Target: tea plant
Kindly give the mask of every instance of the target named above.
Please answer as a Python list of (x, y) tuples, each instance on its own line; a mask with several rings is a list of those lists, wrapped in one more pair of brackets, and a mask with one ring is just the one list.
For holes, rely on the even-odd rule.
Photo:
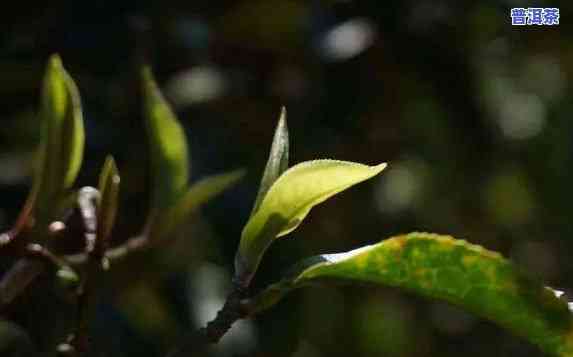
[[(371, 166), (338, 160), (317, 160), (300, 163), (289, 168), (289, 138), (285, 112), (283, 108), (274, 136), (269, 156), (251, 214), (243, 229), (235, 258), (235, 272), (232, 291), (214, 320), (198, 331), (193, 332), (168, 355), (179, 356), (201, 353), (207, 344), (218, 342), (236, 321), (261, 313), (270, 308), (295, 289), (320, 284), (365, 284), (391, 286), (460, 306), (470, 312), (490, 320), (537, 345), (546, 353), (557, 356), (573, 356), (573, 321), (567, 302), (559, 297), (559, 293), (546, 287), (497, 253), (452, 237), (426, 233), (412, 233), (389, 238), (375, 244), (338, 254), (326, 254), (308, 258), (294, 265), (281, 280), (254, 294), (249, 291), (249, 285), (263, 259), (265, 251), (277, 238), (287, 235), (298, 227), (313, 207), (352, 186), (375, 176), (384, 170), (386, 164)], [(60, 355), (81, 356), (89, 350), (88, 324), (93, 315), (101, 281), (118, 260), (135, 251), (160, 248), (169, 242), (177, 228), (197, 208), (238, 181), (244, 172), (237, 171), (209, 177), (189, 186), (187, 144), (182, 128), (157, 86), (149, 68), (143, 69), (141, 77), (147, 138), (151, 156), (152, 192), (150, 209), (140, 234), (123, 240), (120, 245), (110, 246), (109, 241), (117, 215), (120, 175), (112, 156), (107, 158), (101, 171), (98, 187), (73, 188), (83, 158), (84, 136), (81, 103), (78, 89), (57, 56), (52, 56), (47, 67), (43, 85), (40, 115), (43, 127), (38, 163), (31, 191), (13, 228), (0, 236), (0, 253), (20, 259), (4, 274), (0, 282), (0, 305), (3, 309), (12, 302), (45, 270), (54, 266), (58, 277), (74, 286), (77, 309), (75, 326), (58, 347)], [(57, 241), (75, 210), (83, 220), (83, 249), (73, 254), (64, 254), (58, 250)]]

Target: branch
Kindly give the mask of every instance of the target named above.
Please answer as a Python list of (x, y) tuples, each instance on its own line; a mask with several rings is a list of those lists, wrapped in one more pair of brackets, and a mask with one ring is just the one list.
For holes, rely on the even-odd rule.
[(82, 282), (79, 287), (77, 293), (78, 297), (76, 323), (75, 332), (69, 336), (66, 343), (62, 344), (58, 347), (60, 353), (64, 352), (67, 356), (82, 355), (88, 351), (89, 343), (89, 337), (88, 330), (90, 318), (92, 315), (95, 304), (95, 299), (101, 273), (103, 272), (103, 264), (105, 248), (105, 243), (97, 234), (98, 217), (97, 216), (97, 202), (101, 196), (97, 189), (89, 187), (84, 187), (79, 191), (77, 203), (84, 226), (85, 251), (87, 256), (87, 260), (84, 269)]
[[(0, 282), (0, 312), (23, 292), (47, 267), (44, 263), (35, 259), (23, 258), (18, 261), (2, 278)], [(119, 246), (106, 250), (104, 256), (104, 266), (108, 265), (108, 261), (113, 262), (119, 261), (134, 252), (143, 250), (149, 248), (149, 241), (146, 235), (139, 235), (130, 238)], [(87, 263), (89, 255), (85, 253), (79, 253), (64, 256), (62, 261), (72, 266), (80, 266)]]
[(168, 357), (180, 357), (193, 355), (199, 351), (204, 350), (208, 344), (216, 344), (229, 330), (235, 322), (249, 316), (248, 300), (244, 300), (245, 290), (236, 283), (234, 288), (227, 298), (225, 303), (222, 308), (217, 314), (217, 316), (204, 327), (194, 332), (185, 339), (181, 344), (168, 354)]
[[(2, 277), (0, 281), (0, 313), (20, 295), (48, 266), (45, 260), (39, 260), (35, 257), (25, 257), (17, 261)], [(103, 261), (104, 267), (108, 261), (117, 261), (136, 251), (140, 251), (149, 247), (149, 240), (145, 233), (128, 239), (119, 246), (105, 250)], [(88, 262), (89, 254), (85, 252), (76, 254), (66, 255), (60, 261), (63, 265), (82, 266)], [(20, 229), (14, 229), (8, 232), (0, 234), (0, 248), (4, 250), (8, 249), (19, 241), (14, 238)], [(57, 221), (52, 223), (49, 228), (51, 234), (59, 234), (65, 227), (62, 222)], [(93, 227), (95, 223), (88, 217), (84, 217), (84, 225)], [(87, 246), (94, 244), (92, 241), (94, 234), (85, 237)], [(80, 206), (80, 199), (86, 200), (87, 196), (85, 193), (83, 198), (78, 197), (78, 206)]]
[[(22, 237), (16, 241), (16, 234), (20, 232), (20, 228), (15, 228), (10, 231), (0, 235), (0, 248), (5, 252), (21, 257), (2, 277), (0, 284), (0, 311), (22, 293), (28, 285), (48, 267), (51, 265), (70, 271), (71, 269), (66, 262), (58, 258), (47, 249), (41, 245), (32, 243), (26, 244), (27, 239)], [(54, 222), (49, 227), (49, 235), (55, 235), (60, 234), (64, 226), (62, 222)]]
[(245, 318), (247, 315), (243, 308), (242, 302), (243, 292), (239, 289), (235, 289), (228, 297), (222, 309), (217, 314), (214, 320), (210, 321), (207, 326), (202, 329), (208, 343), (214, 344), (219, 342), (219, 341), (230, 329), (234, 323), (240, 319)]
[(28, 285), (33, 281), (46, 269), (47, 265), (45, 261), (41, 261), (37, 259), (29, 258), (24, 258), (17, 261), (8, 272), (5, 273), (0, 282), (0, 312), (25, 290)]
[[(149, 241), (146, 235), (138, 235), (128, 239), (123, 243), (116, 247), (105, 250), (104, 258), (110, 261), (118, 261), (125, 257), (134, 252), (143, 250), (149, 248)], [(73, 265), (81, 265), (86, 263), (88, 259), (88, 254), (84, 253), (78, 253), (64, 256), (64, 260)]]
[[(31, 258), (23, 258), (19, 260), (5, 273), (0, 282), (0, 312), (17, 298), (47, 267), (46, 262)], [(133, 252), (142, 250), (147, 248), (148, 240), (143, 236), (136, 236), (129, 239), (121, 245), (106, 251), (104, 257), (104, 267), (108, 264), (107, 260), (112, 261), (116, 261), (120, 260)], [(80, 266), (86, 264), (88, 260), (88, 254), (84, 253), (68, 255), (63, 257), (62, 262), (64, 264), (74, 266)]]
[(266, 310), (275, 304), (288, 292), (294, 287), (287, 281), (282, 281), (268, 286), (257, 294), (247, 298), (244, 287), (237, 281), (233, 281), (234, 288), (228, 297), (224, 305), (215, 318), (206, 325), (205, 327), (195, 331), (186, 338), (176, 349), (169, 353), (167, 357), (181, 357), (194, 355), (194, 353), (201, 352), (210, 344), (216, 344), (229, 330), (236, 321), (256, 315)]

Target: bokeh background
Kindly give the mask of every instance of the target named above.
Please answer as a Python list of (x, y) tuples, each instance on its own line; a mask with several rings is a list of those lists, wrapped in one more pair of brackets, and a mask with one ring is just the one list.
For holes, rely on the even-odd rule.
[[(148, 157), (143, 129), (137, 78), (141, 63), (150, 63), (187, 132), (191, 153), (192, 180), (241, 167), (249, 170), (245, 180), (206, 206), (180, 229), (177, 242), (128, 259), (108, 275), (92, 328), (94, 356), (164, 356), (185, 333), (213, 317), (228, 290), (234, 252), (257, 191), (281, 105), (288, 107), (292, 163), (317, 158), (334, 158), (372, 164), (387, 161), (391, 164), (382, 175), (345, 192), (315, 209), (296, 232), (276, 242), (266, 255), (254, 285), (254, 291), (278, 279), (291, 264), (310, 255), (349, 250), (402, 232), (423, 231), (446, 233), (497, 250), (539, 278), (573, 297), (573, 211), (570, 206), (573, 195), (573, 34), (570, 3), (514, 1), (303, 1), (287, 0), (219, 1), (57, 1), (37, 5), (16, 1), (0, 13), (0, 227), (8, 230), (28, 192), (34, 150), (39, 140), (38, 103), (42, 73), (48, 56), (57, 51), (80, 87), (86, 123), (87, 149), (78, 185), (94, 185), (106, 153), (116, 156), (122, 176), (121, 211), (114, 239), (116, 243), (138, 232), (144, 223), (148, 199)], [(492, 324), (448, 305), (385, 288), (328, 287), (299, 290), (268, 312), (237, 325), (213, 351), (213, 356), (542, 356), (539, 350)], [(47, 273), (5, 312), (0, 327), (1, 356), (50, 356), (69, 330), (74, 310), (67, 290)], [(561, 25), (553, 27), (512, 27), (509, 12), (513, 6), (560, 6)], [(0, 261), (3, 272), (13, 261), (5, 257)]]

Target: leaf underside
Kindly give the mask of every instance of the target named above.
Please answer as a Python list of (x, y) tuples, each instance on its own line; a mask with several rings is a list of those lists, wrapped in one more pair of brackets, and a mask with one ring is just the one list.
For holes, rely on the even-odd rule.
[(347, 189), (378, 174), (385, 168), (386, 164), (371, 166), (351, 162), (332, 160), (317, 160), (300, 163), (285, 171), (272, 185), (264, 197), (258, 209), (244, 227), (238, 252), (235, 260), (236, 278), (241, 284), (246, 284), (256, 269), (264, 252), (273, 240), (289, 233), (297, 228), (313, 207), (323, 202), (334, 195)]
[(273, 141), (265, 169), (251, 215), (255, 214), (259, 207), (261, 202), (272, 185), (284, 171), (286, 171), (288, 167), (289, 151), (289, 135), (286, 120), (286, 109), (283, 107), (281, 111), (280, 119), (274, 134)]

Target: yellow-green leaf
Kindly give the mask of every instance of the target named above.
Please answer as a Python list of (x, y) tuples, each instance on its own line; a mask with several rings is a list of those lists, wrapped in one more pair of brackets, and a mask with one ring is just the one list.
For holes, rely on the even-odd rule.
[(286, 121), (286, 110), (283, 106), (278, 124), (276, 128), (269, 156), (262, 179), (260, 184), (259, 189), (253, 208), (252, 214), (256, 213), (262, 200), (272, 185), (284, 171), (286, 171), (288, 167), (289, 149), (289, 138), (288, 129)]
[(247, 285), (255, 271), (265, 250), (274, 239), (287, 234), (297, 228), (309, 212), (311, 208), (338, 193), (379, 173), (385, 168), (386, 164), (371, 166), (350, 162), (331, 160), (316, 160), (298, 164), (284, 172), (272, 185), (263, 199), (259, 208), (247, 223), (242, 232), (239, 249), (235, 258), (236, 280), (242, 284)]
[(40, 153), (41, 164), (36, 175), (32, 194), (36, 194), (36, 216), (41, 221), (48, 221), (58, 214), (62, 199), (74, 183), (81, 166), (85, 140), (80, 96), (76, 85), (73, 80), (63, 67), (61, 60), (57, 55), (53, 55), (49, 60), (44, 78), (42, 94), (42, 102), (40, 114), (43, 125)]
[(567, 302), (558, 298), (554, 292), (520, 270), (499, 254), (451, 237), (422, 233), (413, 233), (385, 240), (377, 244), (364, 247), (346, 253), (325, 255), (310, 258), (298, 264), (285, 279), (269, 287), (253, 299), (250, 305), (253, 314), (273, 305), (291, 290), (308, 285), (340, 282), (361, 284), (367, 283), (401, 288), (428, 297), (442, 300), (460, 306), (468, 311), (493, 321), (499, 325), (541, 347), (545, 352), (558, 356), (573, 356), (573, 320)]
[(108, 156), (106, 159), (100, 174), (98, 189), (99, 189), (100, 195), (98, 210), (97, 240), (96, 245), (99, 245), (103, 249), (104, 242), (109, 238), (115, 221), (118, 204), (118, 198), (120, 182), (120, 177), (114, 160), (112, 156)]
[(62, 134), (62, 145), (63, 143), (62, 155), (65, 168), (63, 172), (64, 176), (64, 184), (66, 189), (71, 187), (75, 181), (80, 169), (82, 160), (85, 140), (83, 117), (79, 92), (75, 83), (69, 74), (64, 71), (63, 74), (67, 86), (69, 98), (69, 107), (66, 113)]
[(153, 187), (152, 200), (153, 209), (161, 210), (173, 205), (179, 196), (183, 194), (187, 184), (189, 171), (187, 142), (183, 128), (160, 91), (149, 68), (144, 68), (142, 72), (144, 109), (147, 133), (151, 154), (152, 183)]

